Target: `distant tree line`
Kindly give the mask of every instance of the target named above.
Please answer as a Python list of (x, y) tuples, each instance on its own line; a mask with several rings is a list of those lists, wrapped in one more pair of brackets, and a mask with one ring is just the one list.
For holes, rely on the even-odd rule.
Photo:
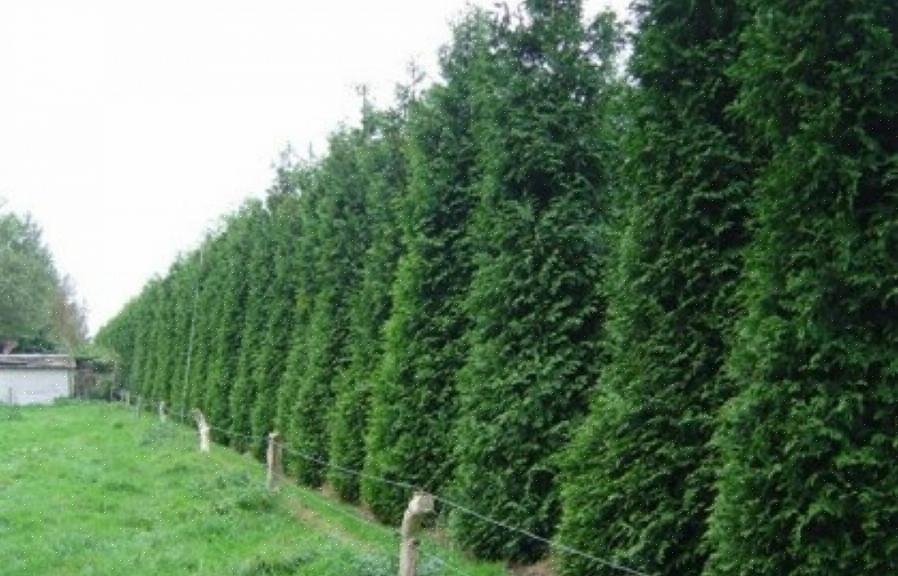
[[(884, 0), (638, 0), (627, 74), (616, 69), (625, 34), (609, 13), (585, 21), (577, 0), (527, 0), (522, 13), (472, 11), (454, 26), (453, 41), (440, 52), (441, 81), (421, 91), (415, 78), (386, 111), (363, 103), (361, 124), (334, 132), (326, 157), (282, 163), (264, 201), (250, 200), (161, 278), (152, 280), (97, 337), (117, 352), (128, 388), (180, 410), (199, 407), (235, 447), (261, 456), (262, 442), (244, 440), (279, 429), (293, 448), (339, 467), (290, 458), (288, 472), (307, 486), (329, 484), (345, 501), (362, 502), (384, 521), (398, 522), (409, 493), (368, 477), (405, 481), (444, 495), (493, 518), (620, 565), (656, 575), (751, 576), (889, 574), (898, 569), (898, 4)], [(547, 554), (546, 545), (452, 510), (448, 527), (457, 543), (482, 557), (534, 561)], [(580, 556), (554, 555), (563, 575), (617, 575), (614, 567)], [(366, 471), (361, 482), (340, 467)]]
[(70, 277), (60, 275), (43, 240), (40, 228), (29, 216), (21, 216), (5, 208), (2, 198), (0, 198), (0, 353), (29, 352), (73, 351), (86, 342), (87, 332), (85, 309), (77, 297)]

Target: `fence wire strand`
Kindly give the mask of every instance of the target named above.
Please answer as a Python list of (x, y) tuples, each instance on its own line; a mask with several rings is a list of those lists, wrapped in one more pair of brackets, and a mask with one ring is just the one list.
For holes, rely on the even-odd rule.
[[(653, 574), (635, 569), (546, 538), (527, 530), (490, 517), (460, 503), (437, 494), (432, 494), (434, 500), (447, 507), (491, 525), (522, 536), (545, 545), (550, 549), (586, 560), (609, 569), (633, 576), (654, 576)], [(286, 453), (357, 478), (381, 483), (405, 490), (417, 491), (423, 489), (411, 483), (399, 480), (393, 480), (380, 476), (344, 467), (293, 448), (288, 444), (281, 442), (280, 447)], [(240, 438), (251, 442), (267, 442), (267, 437), (252, 436), (208, 424), (209, 428), (231, 438)], [(436, 560), (457, 573), (461, 573), (436, 555), (431, 553)], [(181, 418), (180, 423), (189, 424), (188, 418)], [(359, 517), (352, 517), (356, 520), (372, 523)], [(175, 416), (168, 413), (169, 417)]]

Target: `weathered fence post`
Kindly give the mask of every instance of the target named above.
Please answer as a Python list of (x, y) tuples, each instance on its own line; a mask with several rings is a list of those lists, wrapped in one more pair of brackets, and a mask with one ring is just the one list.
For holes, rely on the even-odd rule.
[(197, 424), (199, 435), (200, 444), (199, 445), (200, 452), (205, 453), (209, 453), (210, 449), (210, 427), (202, 413), (199, 409), (194, 409), (192, 413)]
[(158, 405), (158, 413), (160, 420), (163, 424), (167, 422), (167, 416), (166, 409), (164, 401), (160, 401)]
[(418, 555), (418, 541), (414, 536), (420, 526), (424, 516), (434, 511), (434, 500), (432, 495), (420, 492), (416, 492), (409, 503), (403, 517), (401, 528), (401, 540), (399, 570), (399, 576), (416, 576), (416, 570)]
[(277, 487), (277, 483), (283, 472), (282, 463), (282, 445), (280, 442), (280, 436), (278, 432), (274, 431), (268, 435), (268, 444), (266, 456), (267, 468), (267, 488), (274, 491)]
[(122, 395), (124, 405), (129, 407), (130, 403), (130, 391), (128, 390), (124, 390), (123, 397)]
[(142, 408), (142, 396), (138, 395), (136, 405), (136, 414), (138, 418), (140, 417), (140, 413)]

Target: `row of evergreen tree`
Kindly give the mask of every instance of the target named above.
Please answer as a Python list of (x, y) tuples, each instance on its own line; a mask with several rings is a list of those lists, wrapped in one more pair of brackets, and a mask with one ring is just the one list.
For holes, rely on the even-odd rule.
[[(388, 111), (363, 105), (361, 126), (337, 130), (323, 159), (281, 164), (265, 201), (250, 201), (162, 278), (153, 280), (97, 337), (117, 352), (127, 387), (179, 410), (200, 407), (236, 448), (261, 455), (262, 443), (250, 439), (281, 429), (292, 447), (336, 466), (291, 458), (288, 472), (310, 487), (328, 483), (344, 500), (364, 502), (383, 521), (397, 522), (409, 495), (403, 490), (368, 478), (403, 480), (444, 495), (506, 523), (640, 571), (662, 575), (888, 574), (898, 570), (898, 5), (889, 0), (638, 0), (628, 75), (615, 71), (623, 34), (609, 13), (584, 22), (578, 0), (528, 0), (520, 14), (472, 12), (455, 26), (453, 41), (441, 53), (442, 81), (419, 93), (413, 81)], [(541, 543), (456, 511), (449, 516), (457, 543), (483, 557), (535, 560), (547, 552)], [(557, 558), (564, 575), (617, 574), (613, 566), (561, 553)], [(340, 468), (365, 471), (361, 481)]]

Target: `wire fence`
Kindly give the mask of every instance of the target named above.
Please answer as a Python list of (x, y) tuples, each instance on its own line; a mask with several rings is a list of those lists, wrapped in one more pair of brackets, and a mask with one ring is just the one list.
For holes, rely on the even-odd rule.
[[(629, 567), (608, 559), (600, 557), (539, 535), (527, 530), (493, 518), (461, 503), (438, 494), (431, 493), (434, 500), (448, 509), (452, 509), (483, 522), (542, 544), (555, 552), (579, 558), (614, 571), (632, 576), (655, 576), (654, 574)], [(338, 465), (323, 458), (305, 453), (292, 447), (287, 443), (279, 442), (280, 448), (286, 453), (307, 461), (357, 478), (380, 483), (404, 490), (430, 492), (411, 482), (395, 480)], [(257, 444), (262, 445), (268, 441), (268, 437), (248, 435), (206, 423), (209, 429), (231, 439), (238, 438), (246, 441), (251, 445)], [(385, 526), (362, 517), (353, 515), (330, 504), (322, 502), (327, 506), (342, 514), (369, 525)], [(430, 555), (443, 567), (457, 574), (465, 574), (457, 566), (453, 566), (431, 552)], [(183, 409), (179, 415), (167, 413), (167, 416), (183, 424), (190, 424), (190, 419)], [(145, 406), (151, 409), (160, 403), (155, 402)], [(400, 531), (388, 527), (398, 536)]]
[[(386, 532), (394, 539), (397, 547), (401, 540), (401, 532), (397, 528), (377, 522), (363, 515), (348, 510), (344, 507), (332, 502), (327, 497), (319, 497), (314, 500), (315, 506), (319, 505), (326, 508), (335, 515), (349, 520), (360, 527), (371, 528)], [(435, 543), (425, 540), (419, 549), (422, 559), (422, 564), (426, 566), (428, 562), (437, 567), (441, 574), (452, 574), (466, 576), (472, 574), (457, 563), (447, 559), (433, 550)], [(256, 442), (267, 441), (267, 438), (244, 434), (216, 426), (208, 425), (210, 429), (230, 438), (239, 438), (251, 443)], [(179, 414), (165, 412), (165, 417), (183, 425), (192, 425), (191, 418), (185, 410)], [(134, 404), (141, 411), (158, 412), (158, 403)], [(281, 444), (282, 449), (295, 455), (307, 456)], [(308, 457), (310, 462), (323, 463), (320, 459)], [(395, 560), (394, 555), (388, 555), (389, 560)], [(354, 472), (344, 468), (345, 472)], [(426, 574), (433, 574), (431, 570)]]

